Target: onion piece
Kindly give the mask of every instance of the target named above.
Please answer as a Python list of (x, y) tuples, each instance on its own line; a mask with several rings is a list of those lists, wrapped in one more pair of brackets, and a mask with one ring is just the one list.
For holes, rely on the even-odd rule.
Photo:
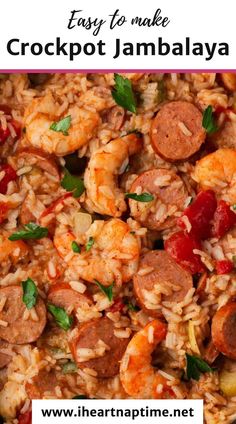
[(74, 232), (76, 236), (78, 236), (87, 232), (90, 227), (92, 223), (92, 217), (90, 214), (81, 212), (76, 212), (78, 213), (75, 213), (73, 218), (74, 224)]
[(199, 355), (201, 355), (196, 339), (195, 332), (195, 328), (193, 324), (192, 320), (189, 320), (188, 327), (188, 333), (190, 345), (193, 352)]

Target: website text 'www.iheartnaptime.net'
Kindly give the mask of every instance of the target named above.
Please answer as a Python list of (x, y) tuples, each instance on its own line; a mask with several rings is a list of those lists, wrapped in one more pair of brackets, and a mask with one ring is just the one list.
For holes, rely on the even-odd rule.
[(109, 402), (102, 400), (57, 400), (39, 401), (33, 401), (33, 424), (51, 424), (55, 423), (72, 424), (76, 423), (85, 424), (118, 424), (122, 419), (122, 424), (127, 424), (131, 423), (140, 424), (145, 420), (148, 424), (156, 423), (161, 424), (172, 424), (174, 419), (175, 424), (201, 424), (203, 421), (203, 406), (201, 400), (170, 400), (110, 400)]

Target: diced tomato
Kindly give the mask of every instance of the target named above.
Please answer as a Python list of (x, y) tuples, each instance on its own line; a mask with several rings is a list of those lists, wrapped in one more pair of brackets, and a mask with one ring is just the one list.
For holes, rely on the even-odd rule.
[(201, 243), (196, 239), (182, 231), (173, 234), (170, 238), (166, 240), (165, 245), (165, 249), (173, 258), (176, 262), (192, 274), (200, 273), (205, 271), (205, 267), (201, 261), (200, 256), (193, 253), (193, 250), (196, 249), (201, 250)]
[(19, 415), (18, 418), (18, 424), (32, 424), (32, 410), (30, 410), (24, 413)]
[(15, 170), (13, 169), (11, 165), (7, 164), (0, 166), (0, 172), (2, 171), (6, 172), (5, 173), (4, 177), (0, 180), (0, 193), (2, 194), (6, 194), (8, 186), (8, 184), (10, 181), (14, 181), (17, 179), (17, 175)]
[(0, 144), (3, 144), (7, 139), (10, 135), (10, 132), (8, 127), (5, 129), (3, 129), (0, 125)]
[(234, 266), (233, 262), (229, 260), (220, 260), (216, 262), (216, 271), (218, 275), (224, 274), (228, 274), (229, 273), (233, 270)]
[(7, 204), (3, 202), (0, 202), (0, 225), (3, 222), (9, 209)]
[(227, 203), (224, 200), (220, 200), (218, 204), (217, 208), (214, 215), (213, 221), (212, 235), (219, 238), (225, 235), (236, 223), (236, 214), (232, 211)]
[(0, 111), (4, 112), (4, 114), (10, 115), (11, 113), (11, 108), (8, 106), (4, 104), (0, 104)]
[(111, 307), (107, 309), (107, 311), (112, 312), (119, 312), (123, 310), (121, 309), (123, 309), (125, 305), (121, 298), (116, 298), (112, 306)]
[[(192, 235), (196, 238), (203, 239), (207, 239), (210, 235), (210, 222), (213, 218), (217, 205), (215, 194), (212, 190), (206, 190), (208, 191), (203, 191), (199, 193), (191, 205), (186, 208), (183, 214), (183, 217), (187, 217), (190, 223), (192, 228), (191, 227), (190, 235)], [(178, 224), (182, 229), (186, 229), (186, 225), (184, 220), (180, 217)]]

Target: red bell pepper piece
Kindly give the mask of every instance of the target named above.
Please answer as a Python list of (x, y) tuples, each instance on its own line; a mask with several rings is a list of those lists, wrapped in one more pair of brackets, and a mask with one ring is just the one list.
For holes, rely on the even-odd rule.
[(6, 194), (8, 186), (8, 184), (10, 181), (14, 181), (17, 179), (17, 175), (15, 170), (13, 169), (11, 165), (7, 164), (3, 164), (5, 165), (0, 166), (0, 172), (4, 171), (5, 173), (4, 177), (0, 180), (0, 193), (2, 194)]
[(219, 238), (224, 236), (236, 223), (236, 214), (232, 211), (227, 203), (223, 200), (220, 200), (218, 204), (217, 208), (214, 215), (213, 221), (212, 235)]
[[(207, 239), (210, 235), (210, 221), (212, 220), (217, 207), (217, 203), (216, 199), (215, 194), (212, 190), (207, 190), (199, 193), (192, 203), (187, 207), (182, 215), (187, 217), (191, 225), (191, 230), (189, 234), (201, 240)], [(178, 221), (178, 225), (183, 229), (186, 229), (186, 225), (183, 219), (181, 217)]]
[(216, 271), (218, 275), (227, 274), (231, 272), (233, 270), (234, 266), (233, 262), (232, 261), (225, 259), (227, 260), (220, 260), (216, 262)]
[(170, 238), (166, 240), (165, 245), (165, 249), (172, 257), (176, 262), (192, 274), (200, 273), (205, 271), (205, 267), (201, 261), (200, 256), (193, 253), (193, 250), (196, 249), (201, 250), (201, 243), (196, 239), (182, 231), (173, 234)]

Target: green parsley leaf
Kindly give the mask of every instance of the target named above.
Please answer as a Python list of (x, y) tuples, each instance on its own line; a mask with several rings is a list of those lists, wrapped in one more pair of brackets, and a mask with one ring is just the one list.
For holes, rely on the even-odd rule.
[(217, 131), (218, 129), (218, 128), (215, 122), (213, 114), (212, 106), (209, 106), (204, 110), (202, 122), (202, 126), (205, 128), (207, 133), (211, 134)]
[(73, 196), (76, 198), (80, 197), (84, 191), (85, 189), (83, 181), (81, 178), (71, 175), (69, 171), (65, 168), (65, 173), (63, 178), (61, 181), (61, 185), (65, 190), (69, 192), (73, 192)]
[(233, 204), (233, 210), (236, 210), (236, 204)]
[(52, 126), (51, 124), (50, 129), (57, 132), (61, 132), (64, 136), (68, 136), (68, 129), (70, 128), (71, 122), (71, 117), (70, 115), (56, 122), (52, 123)]
[(23, 295), (22, 299), (27, 309), (30, 309), (34, 307), (37, 301), (38, 292), (37, 287), (34, 282), (31, 278), (26, 279), (28, 280), (22, 281)]
[(22, 230), (20, 230), (12, 234), (11, 235), (8, 239), (12, 241), (20, 240), (22, 239), (26, 240), (33, 239), (40, 239), (46, 237), (48, 234), (48, 230), (46, 227), (42, 227), (33, 222), (29, 222), (29, 223), (24, 225)]
[(92, 246), (94, 245), (94, 241), (93, 237), (89, 237), (89, 239), (87, 243), (86, 244), (86, 250), (87, 252), (91, 250)]
[(200, 378), (200, 374), (203, 373), (210, 372), (214, 372), (214, 369), (209, 366), (205, 361), (200, 358), (196, 356), (192, 356), (186, 353), (186, 359), (187, 363), (186, 374), (188, 380), (193, 379), (198, 381)]
[(75, 373), (77, 370), (77, 366), (75, 362), (71, 361), (68, 362), (64, 364), (63, 363), (62, 369), (62, 373), (65, 374)]
[(127, 304), (126, 304), (129, 311), (135, 312), (139, 311), (139, 309), (137, 305), (135, 305), (131, 302), (127, 302)]
[(139, 195), (135, 193), (127, 193), (126, 192), (125, 197), (128, 198), (135, 200), (139, 202), (149, 202), (154, 200), (154, 196), (152, 194), (146, 193), (145, 192)]
[(115, 85), (113, 90), (112, 91), (112, 96), (116, 103), (121, 106), (125, 109), (133, 113), (137, 112), (136, 102), (134, 94), (132, 89), (132, 85), (129, 79), (125, 78), (118, 74), (114, 74)]
[(99, 281), (95, 280), (95, 282), (100, 289), (107, 297), (109, 301), (112, 301), (113, 299), (113, 292), (114, 282), (109, 286), (105, 286), (100, 283)]
[(74, 253), (81, 253), (81, 248), (77, 242), (76, 241), (72, 241), (71, 246), (72, 249)]
[(48, 304), (47, 307), (49, 311), (53, 316), (54, 317), (56, 322), (62, 329), (66, 331), (69, 330), (73, 322), (73, 318), (69, 316), (66, 312), (64, 308), (58, 307), (52, 304)]

